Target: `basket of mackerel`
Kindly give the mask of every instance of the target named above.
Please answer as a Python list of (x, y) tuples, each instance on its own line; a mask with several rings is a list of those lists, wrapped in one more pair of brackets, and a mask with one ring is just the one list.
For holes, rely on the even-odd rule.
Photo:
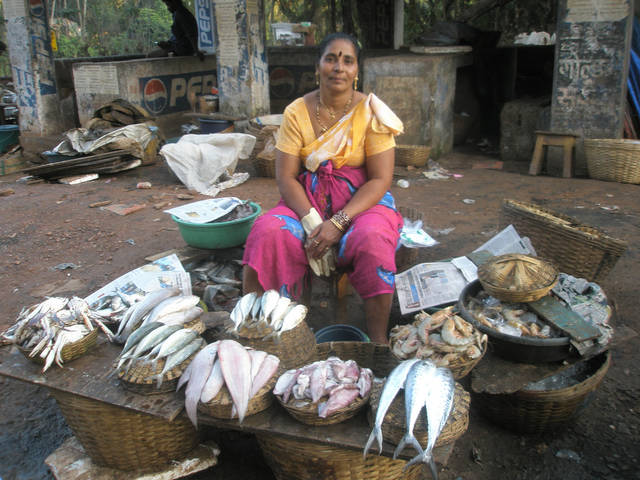
[(433, 361), (414, 358), (399, 363), (382, 382), (376, 379), (371, 395), (368, 419), (372, 429), (364, 449), (365, 457), (371, 448), (377, 448), (381, 453), (383, 439), (395, 445), (394, 459), (409, 447), (415, 450), (415, 456), (408, 462), (407, 466), (422, 462), (429, 465), (435, 479), (437, 476), (433, 449), (453, 444), (467, 429), (469, 421), (469, 395), (460, 384), (455, 381), (449, 368), (436, 366)]
[(390, 331), (389, 342), (392, 354), (401, 361), (414, 358), (431, 360), (438, 367), (448, 367), (456, 380), (465, 377), (482, 358), (487, 351), (487, 335), (459, 316), (454, 310), (454, 305), (430, 314), (423, 311), (415, 315), (413, 323), (394, 326)]
[(547, 295), (556, 283), (558, 276), (558, 271), (552, 264), (536, 257), (520, 254), (505, 254), (492, 258), (478, 267), (478, 278), (485, 291), (502, 301), (513, 302), (528, 302), (537, 300)]
[(342, 422), (356, 415), (356, 414), (367, 405), (374, 373), (368, 368), (361, 368), (354, 359), (343, 360), (335, 356), (331, 356), (325, 359), (316, 361), (302, 367), (288, 370), (279, 377), (274, 387), (273, 392), (279, 402), (293, 418), (307, 425), (328, 425)]
[(94, 312), (84, 300), (78, 297), (67, 298), (61, 297), (50, 297), (42, 302), (31, 306), (20, 313), (15, 323), (0, 335), (0, 343), (14, 343), (20, 352), (33, 362), (43, 365), (42, 373), (46, 372), (53, 364), (60, 366), (84, 354), (96, 344), (99, 328), (109, 331), (101, 321), (101, 317)]
[(208, 345), (195, 356), (180, 378), (177, 389), (185, 385), (185, 408), (188, 416), (197, 428), (197, 412), (219, 419), (230, 419), (237, 418), (239, 423), (243, 422), (244, 418), (267, 409), (273, 402), (271, 391), (277, 379), (280, 363), (278, 358), (265, 352), (246, 347), (233, 340), (224, 339), (214, 342)]
[(316, 353), (316, 344), (315, 337), (305, 320), (308, 310), (306, 306), (298, 303), (285, 296), (281, 296), (276, 290), (267, 290), (262, 295), (252, 292), (241, 297), (231, 312), (230, 317), (231, 323), (223, 337), (230, 339), (235, 339), (244, 346), (266, 352), (277, 357), (284, 368), (289, 369), (303, 365)]
[(115, 337), (115, 341), (125, 344), (114, 365), (114, 370), (125, 389), (141, 394), (154, 394), (175, 391), (178, 379), (191, 360), (206, 343), (200, 335), (204, 332), (205, 326), (201, 319), (203, 309), (198, 306), (200, 298), (194, 295), (182, 295), (178, 288), (161, 288), (146, 295), (143, 300), (133, 305), (128, 315), (124, 315)]

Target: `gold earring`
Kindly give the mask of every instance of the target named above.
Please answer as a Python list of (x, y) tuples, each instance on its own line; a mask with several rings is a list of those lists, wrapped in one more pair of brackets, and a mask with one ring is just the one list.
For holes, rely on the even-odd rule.
[(358, 76), (356, 76), (354, 82), (354, 90), (357, 90), (358, 86), (358, 78), (359, 80)]
[(316, 86), (317, 85), (319, 85), (319, 74), (316, 70), (315, 75)]

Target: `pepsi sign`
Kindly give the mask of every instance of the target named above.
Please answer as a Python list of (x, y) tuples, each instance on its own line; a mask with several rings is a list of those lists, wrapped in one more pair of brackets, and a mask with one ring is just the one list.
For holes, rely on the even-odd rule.
[(155, 115), (163, 115), (185, 111), (194, 109), (189, 100), (194, 101), (198, 95), (209, 94), (212, 88), (216, 86), (216, 76), (215, 72), (196, 72), (189, 74), (181, 74), (139, 78), (139, 85), (142, 98), (141, 103), (149, 112)]

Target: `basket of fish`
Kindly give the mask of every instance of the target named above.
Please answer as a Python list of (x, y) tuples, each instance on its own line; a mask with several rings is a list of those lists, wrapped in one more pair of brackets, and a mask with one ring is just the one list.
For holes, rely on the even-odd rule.
[(197, 427), (197, 412), (216, 418), (225, 419), (237, 418), (241, 424), (246, 416), (255, 414), (268, 408), (273, 402), (271, 391), (278, 376), (280, 362), (278, 358), (265, 352), (247, 348), (233, 340), (221, 340), (208, 345), (195, 356), (181, 376), (177, 386), (178, 391), (185, 384), (185, 409), (190, 420)]
[(469, 394), (455, 381), (451, 372), (447, 367), (438, 367), (431, 361), (414, 358), (402, 362), (388, 375), (383, 384), (374, 383), (370, 401), (371, 408), (368, 417), (372, 430), (364, 449), (365, 457), (375, 442), (381, 454), (383, 439), (397, 445), (393, 455), (394, 459), (408, 447), (413, 447), (417, 454), (408, 462), (407, 467), (420, 462), (429, 464), (435, 479), (437, 477), (433, 451), (435, 447), (453, 443), (467, 430), (469, 418)]
[(96, 344), (99, 328), (110, 334), (110, 332), (101, 321), (99, 316), (92, 311), (84, 300), (78, 297), (67, 298), (61, 297), (49, 297), (44, 301), (22, 310), (15, 323), (1, 335), (3, 343), (14, 343), (26, 357), (35, 362), (43, 365), (42, 372), (47, 371), (54, 363), (61, 367), (65, 363), (77, 358), (85, 353)]
[(611, 360), (611, 353), (607, 351), (587, 360), (579, 361), (563, 368), (556, 373), (541, 380), (530, 383), (514, 393), (490, 393), (479, 388), (473, 380), (471, 384), (474, 407), (491, 421), (505, 428), (520, 433), (540, 433), (564, 427), (577, 417), (588, 403), (592, 395), (603, 380), (610, 366)]
[(413, 323), (394, 326), (390, 332), (390, 346), (392, 354), (402, 361), (411, 358), (428, 359), (438, 366), (445, 366), (449, 368), (456, 380), (465, 377), (482, 358), (487, 351), (487, 336), (454, 312), (455, 307), (451, 306), (431, 314), (421, 312), (415, 315)]
[(316, 353), (316, 344), (315, 337), (305, 320), (308, 310), (306, 306), (281, 295), (275, 290), (269, 290), (260, 295), (254, 292), (247, 294), (240, 298), (230, 315), (232, 325), (227, 329), (226, 338), (235, 338), (243, 345), (269, 353), (279, 358), (284, 368), (294, 368), (305, 364)]
[(458, 308), (462, 317), (482, 332), (488, 335), (493, 351), (505, 359), (526, 363), (562, 361), (570, 355), (570, 338), (547, 323), (528, 307), (526, 303), (504, 303), (484, 291), (480, 282), (477, 280), (468, 284), (461, 293), (458, 303)]
[(342, 422), (354, 416), (367, 404), (370, 393), (373, 375), (372, 371), (367, 368), (362, 368), (352, 359), (344, 361), (337, 357), (330, 357), (325, 360), (319, 360), (297, 369), (288, 370), (279, 377), (274, 387), (273, 392), (279, 402), (293, 418), (307, 425), (328, 425)]

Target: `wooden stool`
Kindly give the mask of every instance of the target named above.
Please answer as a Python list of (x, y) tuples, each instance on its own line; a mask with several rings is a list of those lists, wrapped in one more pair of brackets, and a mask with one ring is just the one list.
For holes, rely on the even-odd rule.
[(544, 160), (544, 146), (558, 146), (563, 147), (564, 151), (563, 162), (563, 178), (571, 178), (573, 175), (573, 156), (577, 135), (564, 133), (557, 133), (546, 131), (536, 131), (536, 142), (529, 170), (529, 175), (539, 175), (542, 171)]

